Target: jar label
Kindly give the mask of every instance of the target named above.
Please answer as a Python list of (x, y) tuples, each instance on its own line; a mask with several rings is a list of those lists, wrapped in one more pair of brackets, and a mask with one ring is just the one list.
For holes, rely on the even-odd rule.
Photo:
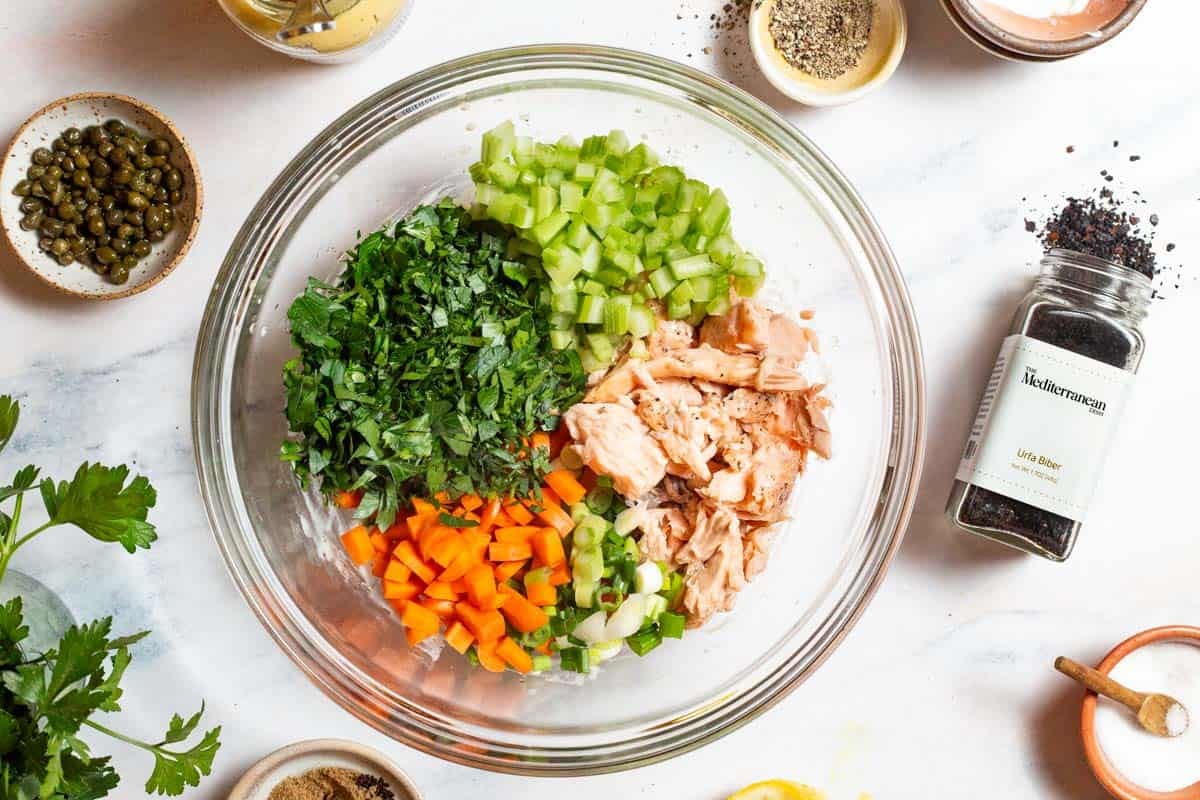
[(956, 478), (1075, 521), (1083, 522), (1134, 374), (1024, 335), (1006, 337), (986, 388), (957, 473)]

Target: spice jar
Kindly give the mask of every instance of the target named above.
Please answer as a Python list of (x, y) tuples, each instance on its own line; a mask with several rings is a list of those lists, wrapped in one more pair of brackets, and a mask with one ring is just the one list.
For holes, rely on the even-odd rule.
[(1106, 260), (1067, 250), (1050, 250), (1042, 261), (1041, 275), (1018, 308), (986, 388), (957, 473), (946, 513), (954, 524), (970, 532), (1059, 562), (1068, 559), (1082, 525), (1111, 439), (1145, 348), (1140, 328), (1154, 291), (1149, 277)]

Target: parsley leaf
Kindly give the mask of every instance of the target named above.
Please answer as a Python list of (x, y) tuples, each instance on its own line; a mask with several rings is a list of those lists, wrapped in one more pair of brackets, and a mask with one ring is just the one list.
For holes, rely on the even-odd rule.
[(73, 524), (98, 540), (121, 543), (130, 554), (138, 548), (148, 548), (158, 538), (154, 526), (146, 521), (148, 510), (156, 504), (156, 492), (145, 477), (137, 476), (126, 486), (129, 470), (127, 466), (112, 467), (84, 462), (70, 482), (63, 481), (56, 485), (50, 478), (43, 481), (40, 488), (51, 525)]
[(0, 451), (3, 451), (10, 440), (16, 428), (19, 418), (20, 411), (19, 404), (10, 396), (3, 394), (0, 398)]
[(325, 494), (360, 488), (364, 493), (356, 515), (386, 527), (413, 496), (428, 496), (440, 490), (485, 495), (528, 495), (536, 490), (547, 466), (544, 459), (514, 457), (533, 432), (557, 428), (560, 413), (582, 397), (586, 377), (574, 348), (555, 350), (550, 343), (550, 308), (508, 233), (496, 225), (473, 220), (467, 211), (448, 200), (419, 208), (392, 228), (367, 235), (349, 254), (336, 288), (313, 279), (287, 312), (297, 356), (285, 364), (286, 414), (293, 436), (281, 446), (281, 458), (291, 464), (303, 487), (317, 477)]

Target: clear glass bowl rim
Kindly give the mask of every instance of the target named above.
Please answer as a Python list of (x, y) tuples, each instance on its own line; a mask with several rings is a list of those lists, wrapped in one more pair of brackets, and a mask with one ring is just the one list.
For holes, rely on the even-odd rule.
[[(863, 613), (897, 551), (914, 506), (924, 455), (926, 428), (924, 367), (916, 321), (907, 288), (888, 244), (857, 192), (820, 149), (763, 102), (733, 85), (682, 64), (639, 52), (600, 46), (565, 44), (505, 48), (456, 59), (403, 78), (354, 106), (325, 129), (290, 162), (263, 195), (234, 240), (216, 278), (199, 331), (193, 368), (192, 421), (197, 473), (207, 515), (232, 579), (275, 642), (327, 696), (358, 718), (396, 740), (454, 763), (511, 774), (569, 776), (619, 771), (658, 762), (698, 748), (739, 728), (782, 700), (824, 662)], [(304, 204), (321, 175), (320, 162), (349, 140), (369, 136), (407, 114), (417, 114), (443, 92), (477, 79), (547, 69), (580, 70), (652, 81), (685, 94), (691, 102), (717, 113), (808, 170), (840, 212), (866, 252), (872, 271), (874, 301), (886, 311), (884, 336), (896, 413), (880, 496), (864, 542), (869, 550), (837, 604), (808, 642), (813, 648), (794, 651), (781, 666), (664, 723), (628, 731), (619, 741), (547, 743), (536, 747), (520, 746), (461, 729), (374, 686), (351, 680), (349, 664), (326, 644), (289, 599), (268, 566), (239, 502), (233, 473), (229, 395), (240, 327), (251, 302), (249, 294), (263, 273), (279, 220)]]

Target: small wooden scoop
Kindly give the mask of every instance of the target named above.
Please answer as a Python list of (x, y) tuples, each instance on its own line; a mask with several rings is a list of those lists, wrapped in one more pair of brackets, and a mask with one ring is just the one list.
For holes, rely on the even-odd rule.
[(1163, 694), (1149, 694), (1133, 691), (1104, 674), (1065, 657), (1058, 657), (1055, 662), (1056, 669), (1091, 690), (1125, 706), (1135, 713), (1139, 722), (1145, 730), (1162, 737), (1179, 736), (1187, 730), (1190, 720), (1189, 715), (1185, 707), (1175, 699)]

